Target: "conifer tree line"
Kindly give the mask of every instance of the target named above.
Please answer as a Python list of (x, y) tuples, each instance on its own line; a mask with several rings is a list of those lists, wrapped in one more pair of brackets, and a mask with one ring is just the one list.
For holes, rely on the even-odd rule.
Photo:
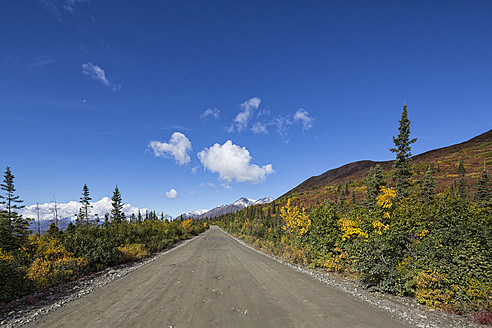
[(425, 163), (414, 169), (411, 159), (411, 146), (417, 139), (411, 137), (407, 106), (404, 104), (397, 133), (393, 138), (394, 147), (390, 149), (396, 157), (391, 170), (386, 172), (380, 165), (369, 168), (365, 179), (348, 181), (303, 192), (288, 194), (267, 205), (253, 206), (233, 214), (226, 214), (210, 221), (265, 252), (297, 264), (344, 274), (357, 279), (360, 285), (370, 290), (412, 296), (429, 307), (470, 316), (477, 322), (492, 324), (492, 225), (492, 191), (485, 162), (477, 181), (473, 185), (467, 174), (467, 167), (462, 160), (456, 163), (454, 175), (458, 177), (449, 188), (437, 192), (436, 177), (442, 178), (443, 165), (439, 163)]
[(191, 219), (170, 221), (165, 220), (162, 212), (160, 218), (155, 211), (146, 211), (144, 217), (139, 210), (137, 217), (133, 214), (127, 219), (124, 214), (122, 198), (119, 188), (115, 187), (111, 200), (112, 208), (110, 213), (106, 213), (104, 222), (99, 222), (98, 217), (93, 220), (91, 198), (87, 184), (82, 187), (81, 205), (74, 225), (71, 221), (64, 231), (57, 225), (58, 221), (52, 222), (48, 230), (42, 234), (39, 227), (39, 205), (37, 234), (29, 230), (29, 219), (23, 217), (17, 212), (24, 207), (14, 187), (14, 176), (7, 166), (1, 185), (0, 206), (0, 312), (3, 304), (23, 296), (43, 291), (52, 286), (77, 279), (83, 275), (122, 263), (141, 260), (152, 253), (160, 251), (173, 245), (180, 240), (189, 238), (202, 232), (209, 227), (206, 223)]

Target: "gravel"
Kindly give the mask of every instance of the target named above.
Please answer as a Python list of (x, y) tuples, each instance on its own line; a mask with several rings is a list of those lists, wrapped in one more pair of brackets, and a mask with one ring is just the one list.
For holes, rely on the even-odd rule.
[[(68, 303), (84, 296), (100, 288), (125, 275), (161, 258), (168, 253), (190, 242), (194, 238), (179, 243), (176, 247), (154, 254), (142, 261), (109, 268), (99, 272), (83, 277), (76, 281), (63, 284), (49, 289), (44, 292), (24, 297), (8, 304), (0, 314), (0, 327), (20, 327), (35, 320), (48, 313), (54, 311)], [(425, 328), (444, 327), (485, 327), (471, 322), (470, 317), (454, 315), (430, 309), (420, 304), (413, 298), (396, 296), (378, 293), (372, 293), (362, 288), (355, 282), (335, 274), (324, 271), (310, 269), (289, 263), (279, 258), (266, 254), (237, 238), (230, 236), (242, 244), (259, 253), (305, 274), (351, 296), (356, 299), (368, 303), (374, 307), (385, 311), (398, 320), (412, 326)]]
[(370, 304), (374, 307), (385, 311), (398, 320), (412, 326), (423, 328), (434, 328), (443, 327), (458, 328), (467, 327), (482, 328), (487, 327), (472, 322), (470, 317), (457, 315), (443, 312), (428, 308), (417, 302), (416, 298), (406, 297), (402, 297), (380, 293), (373, 293), (364, 289), (354, 281), (330, 272), (310, 269), (287, 262), (280, 258), (267, 254), (245, 242), (231, 235), (235, 240), (247, 247), (263, 255), (273, 259), (293, 269), (304, 273), (310, 276), (314, 279), (318, 280), (357, 299)]

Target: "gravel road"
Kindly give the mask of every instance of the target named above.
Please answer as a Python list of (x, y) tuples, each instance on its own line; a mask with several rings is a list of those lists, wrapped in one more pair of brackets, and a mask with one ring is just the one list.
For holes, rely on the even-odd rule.
[(141, 268), (126, 275), (82, 298), (69, 303), (65, 306), (31, 323), (29, 327), (228, 327), (409, 327), (391, 318), (388, 314), (329, 286), (307, 275), (260, 254), (244, 246), (215, 226), (186, 245)]

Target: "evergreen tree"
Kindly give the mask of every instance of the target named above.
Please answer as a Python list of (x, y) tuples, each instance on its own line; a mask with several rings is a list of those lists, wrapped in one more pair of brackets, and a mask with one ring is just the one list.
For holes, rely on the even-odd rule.
[(21, 196), (15, 196), (14, 176), (11, 172), (10, 167), (7, 166), (4, 176), (3, 184), (0, 184), (0, 189), (5, 192), (5, 196), (0, 194), (0, 203), (3, 207), (0, 216), (0, 248), (7, 250), (12, 250), (22, 246), (28, 235), (28, 220), (23, 219), (22, 216), (17, 213), (17, 211), (25, 207), (20, 205), (23, 201), (18, 198)]
[(435, 188), (434, 171), (432, 166), (428, 165), (426, 172), (422, 180), (419, 192), (419, 198), (422, 204), (428, 204), (432, 202), (434, 198), (435, 194)]
[(408, 197), (410, 193), (412, 170), (410, 161), (411, 153), (411, 144), (418, 140), (415, 138), (410, 140), (410, 125), (411, 121), (408, 119), (407, 106), (404, 104), (401, 118), (399, 121), (399, 133), (397, 137), (393, 137), (393, 141), (395, 145), (395, 148), (391, 148), (390, 151), (396, 153), (396, 159), (392, 167), (396, 170), (393, 176), (393, 180), (396, 182), (397, 196), (400, 199)]
[(125, 218), (123, 211), (123, 205), (120, 192), (119, 191), (117, 186), (116, 186), (113, 194), (112, 201), (112, 211), (111, 209), (112, 222), (118, 224), (122, 222)]
[(458, 173), (464, 175), (466, 173), (466, 169), (465, 168), (462, 160), (461, 159), (458, 167)]
[(379, 195), (381, 187), (386, 186), (386, 181), (383, 174), (383, 170), (379, 164), (369, 170), (368, 175), (366, 179), (366, 196), (364, 200), (364, 203), (368, 208), (373, 209), (376, 204), (376, 197)]
[(460, 160), (460, 163), (458, 167), (458, 173), (462, 176), (458, 179), (456, 187), (457, 187), (457, 192), (460, 198), (464, 200), (468, 199), (468, 187), (466, 177), (465, 178), (466, 170), (462, 160)]
[(478, 201), (482, 202), (486, 204), (490, 204), (492, 201), (492, 193), (490, 189), (489, 183), (489, 179), (487, 173), (487, 172), (485, 165), (480, 178), (479, 178), (476, 192), (475, 196), (475, 200)]
[(13, 196), (16, 190), (14, 186), (14, 182), (13, 181), (15, 177), (11, 172), (9, 167), (7, 166), (4, 176), (4, 180), (2, 184), (0, 184), (0, 189), (4, 191), (6, 195), (0, 195), (0, 204), (4, 205), (5, 213), (11, 225), (14, 218), (15, 219), (18, 215), (16, 211), (25, 207), (17, 204), (24, 202), (18, 198), (21, 196)]
[(144, 220), (143, 219), (142, 215), (139, 209), (138, 214), (137, 218), (139, 224), (140, 223)]
[(93, 206), (89, 204), (92, 199), (89, 195), (89, 190), (86, 184), (84, 184), (82, 195), (81, 199), (80, 197), (80, 202), (82, 205), (79, 212), (78, 220), (80, 220), (80, 223), (83, 223), (87, 225), (89, 224), (89, 209)]

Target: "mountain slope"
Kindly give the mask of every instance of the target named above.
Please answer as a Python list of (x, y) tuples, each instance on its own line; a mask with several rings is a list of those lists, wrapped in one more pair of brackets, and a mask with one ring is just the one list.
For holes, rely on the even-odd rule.
[[(412, 161), (414, 168), (414, 179), (419, 179), (425, 173), (426, 164), (434, 164), (436, 171), (436, 181), (438, 186), (438, 190), (449, 187), (457, 177), (456, 167), (462, 159), (464, 163), (468, 173), (465, 175), (471, 179), (475, 179), (479, 176), (484, 164), (488, 166), (492, 165), (492, 130), (489, 131), (462, 143), (429, 151), (412, 157)], [(296, 193), (304, 193), (326, 187), (354, 181), (360, 181), (366, 177), (369, 169), (379, 164), (386, 172), (392, 169), (393, 161), (385, 161), (379, 162), (367, 160), (350, 163), (328, 171), (318, 176), (313, 176), (300, 184), (285, 194), (284, 196), (290, 196)]]

